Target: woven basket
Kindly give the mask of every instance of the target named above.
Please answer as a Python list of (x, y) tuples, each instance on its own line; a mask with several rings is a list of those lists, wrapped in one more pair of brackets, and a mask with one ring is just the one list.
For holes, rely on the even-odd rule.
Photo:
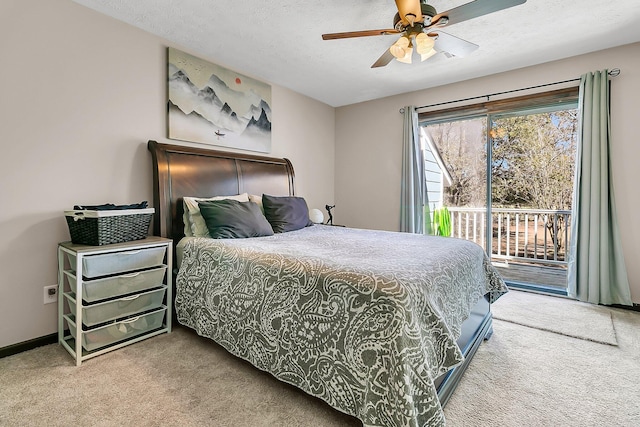
[(95, 211), (87, 210), (64, 211), (72, 242), (78, 244), (97, 246), (143, 239), (147, 236), (154, 209), (136, 209), (132, 210)]

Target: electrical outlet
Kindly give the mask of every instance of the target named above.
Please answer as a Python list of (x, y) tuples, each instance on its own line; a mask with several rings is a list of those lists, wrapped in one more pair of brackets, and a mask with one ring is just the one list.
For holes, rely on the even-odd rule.
[(44, 304), (54, 303), (57, 302), (58, 294), (58, 286), (57, 284), (55, 285), (45, 286), (44, 289)]

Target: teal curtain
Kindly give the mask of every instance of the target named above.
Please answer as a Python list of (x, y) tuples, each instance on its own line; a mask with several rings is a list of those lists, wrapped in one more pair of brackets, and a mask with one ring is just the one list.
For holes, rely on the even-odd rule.
[(418, 123), (418, 116), (414, 106), (406, 106), (404, 110), (403, 135), (403, 150), (401, 188), (401, 207), (400, 212), (401, 216), (400, 231), (423, 234), (424, 229), (424, 207), (426, 203), (426, 185), (424, 167), (424, 159), (419, 136)]
[(581, 77), (579, 98), (580, 120), (580, 133), (577, 150), (575, 183), (573, 207), (573, 220), (571, 228), (571, 244), (568, 271), (568, 295), (579, 300), (597, 304), (615, 304), (632, 305), (629, 284), (622, 252), (619, 229), (617, 220), (609, 154), (611, 141), (610, 137), (609, 86), (608, 72), (606, 70), (587, 74)]

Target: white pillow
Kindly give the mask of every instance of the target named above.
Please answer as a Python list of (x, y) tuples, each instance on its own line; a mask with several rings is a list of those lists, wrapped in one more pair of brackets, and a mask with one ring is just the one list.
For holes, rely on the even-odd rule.
[(203, 201), (212, 201), (229, 199), (244, 202), (249, 202), (249, 197), (247, 193), (237, 195), (231, 196), (219, 196), (208, 198), (186, 197), (183, 198), (184, 211), (183, 219), (184, 225), (184, 234), (188, 237), (210, 237), (210, 235), (204, 219), (201, 214), (199, 209), (198, 202)]
[(260, 208), (261, 211), (264, 215), (264, 209), (262, 201), (262, 196), (255, 195), (249, 194), (248, 197), (249, 197), (249, 201), (256, 203)]

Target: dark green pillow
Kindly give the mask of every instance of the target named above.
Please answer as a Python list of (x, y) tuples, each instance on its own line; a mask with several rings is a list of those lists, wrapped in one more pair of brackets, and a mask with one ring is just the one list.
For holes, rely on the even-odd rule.
[(215, 201), (206, 201), (198, 202), (199, 207), (208, 229), (211, 237), (216, 239), (229, 238), (244, 238), (253, 237), (270, 236), (274, 234), (273, 230), (256, 203), (250, 202), (241, 202), (234, 200), (226, 199)]
[(272, 228), (275, 233), (279, 233), (297, 230), (314, 224), (309, 220), (309, 213), (307, 204), (304, 198), (291, 196), (281, 197), (271, 196), (263, 194), (262, 198), (263, 202), (264, 215), (270, 223)]

